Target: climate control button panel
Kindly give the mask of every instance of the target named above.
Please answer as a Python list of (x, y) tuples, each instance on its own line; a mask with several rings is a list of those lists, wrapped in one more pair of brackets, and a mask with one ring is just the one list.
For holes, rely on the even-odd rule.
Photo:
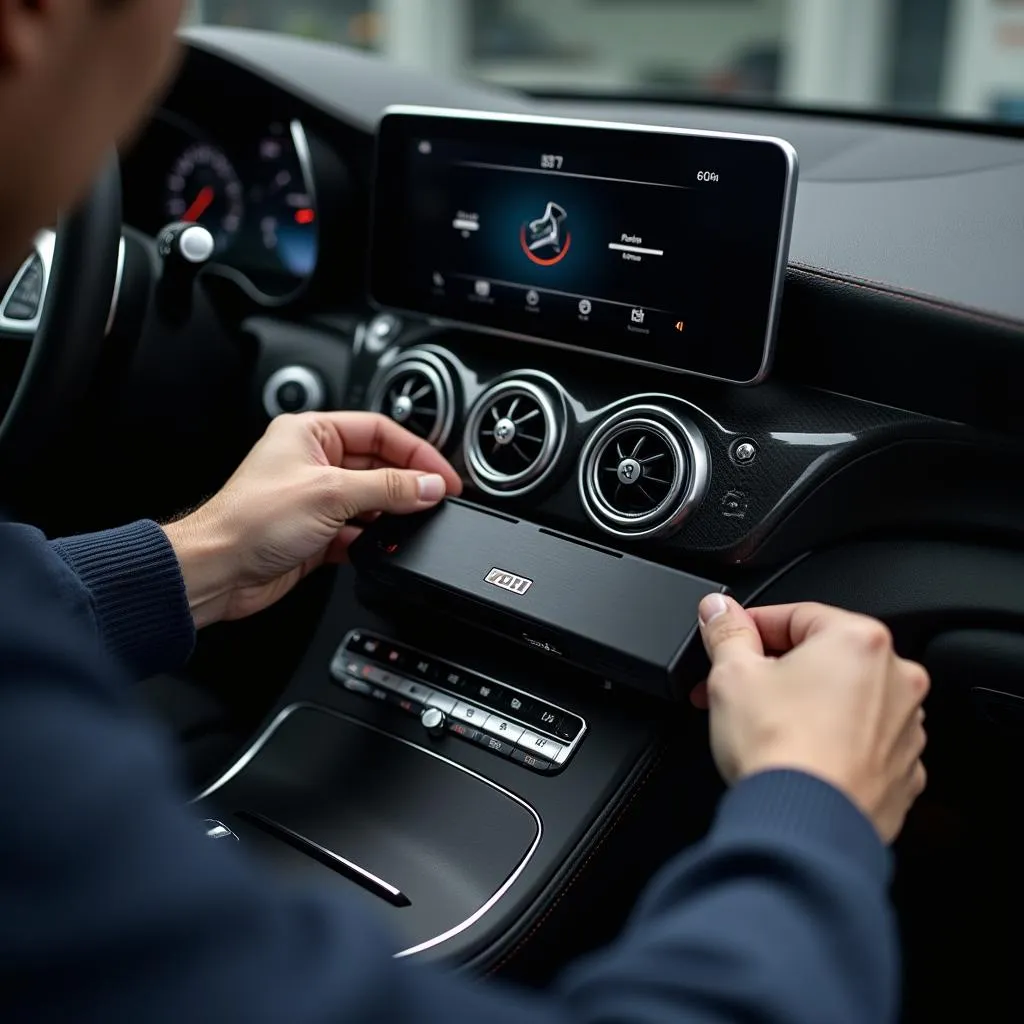
[(537, 772), (550, 773), (561, 770), (579, 746), (587, 729), (583, 718), (528, 693), (365, 631), (352, 631), (341, 644), (331, 664), (331, 676), (348, 691), (390, 705), (403, 712), (420, 717), (430, 737), (448, 734), (466, 740)]

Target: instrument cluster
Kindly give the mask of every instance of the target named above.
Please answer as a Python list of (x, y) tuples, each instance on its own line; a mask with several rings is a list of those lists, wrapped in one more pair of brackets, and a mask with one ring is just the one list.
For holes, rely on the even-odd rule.
[(214, 137), (192, 122), (167, 112), (160, 112), (133, 151), (123, 159), (126, 222), (152, 235), (171, 222), (195, 222), (211, 230), (217, 247), (210, 271), (232, 279), (256, 300), (275, 306), (298, 297), (316, 270), (319, 252), (319, 215), (312, 162), (305, 128), (300, 120), (277, 120), (258, 125), (239, 125)]

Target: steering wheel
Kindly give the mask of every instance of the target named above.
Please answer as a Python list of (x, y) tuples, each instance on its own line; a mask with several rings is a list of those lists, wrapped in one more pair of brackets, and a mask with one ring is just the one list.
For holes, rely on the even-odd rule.
[(85, 200), (72, 212), (61, 218), (56, 232), (44, 230), (36, 237), (32, 254), (25, 260), (0, 303), (0, 345), (10, 338), (33, 339), (18, 385), (5, 415), (0, 409), (0, 466), (26, 466), (41, 446), (73, 418), (79, 401), (88, 387), (116, 313), (125, 256), (122, 228), (120, 169), (116, 157), (110, 157)]

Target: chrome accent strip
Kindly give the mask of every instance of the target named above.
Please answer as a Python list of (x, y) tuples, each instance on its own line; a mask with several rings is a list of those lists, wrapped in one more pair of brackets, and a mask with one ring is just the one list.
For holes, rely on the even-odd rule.
[(379, 380), (372, 385), (371, 397), (367, 407), (372, 411), (390, 415), (384, 407), (389, 385), (403, 373), (413, 370), (423, 374), (435, 389), (438, 402), (438, 408), (433, 427), (425, 440), (438, 449), (444, 448), (451, 436), (455, 418), (455, 388), (454, 379), (448, 367), (438, 355), (424, 348), (415, 347), (406, 351), (388, 366)]
[[(674, 533), (704, 497), (708, 486), (710, 461), (703, 435), (692, 423), (660, 406), (652, 405), (633, 405), (620, 410), (597, 427), (585, 444), (581, 454), (578, 473), (579, 494), (585, 511), (592, 522), (608, 534), (627, 539), (660, 538)], [(668, 438), (689, 463), (687, 487), (683, 491), (681, 479), (674, 481), (673, 492), (651, 513), (634, 519), (623, 515), (608, 505), (601, 496), (597, 481), (599, 459), (607, 444), (620, 430), (632, 427), (655, 429)], [(687, 467), (681, 461), (677, 467), (677, 474)], [(638, 524), (641, 529), (630, 529), (629, 524)]]
[[(563, 448), (567, 432), (565, 423), (560, 421), (554, 405), (542, 388), (525, 377), (512, 376), (493, 385), (480, 395), (468, 417), (464, 435), (465, 458), (467, 470), (472, 482), (480, 490), (495, 497), (518, 497), (530, 492), (540, 484), (555, 466)], [(477, 436), (486, 413), (497, 400), (519, 394), (527, 397), (539, 405), (545, 424), (545, 436), (543, 445), (537, 458), (522, 471), (511, 475), (498, 472), (490, 464), (480, 449)]]
[(119, 244), (118, 258), (113, 291), (108, 317), (104, 330), (105, 337), (109, 335), (115, 323), (119, 305), (124, 276), (126, 256), (126, 240), (122, 235)]
[(355, 863), (273, 819), (260, 813), (244, 810), (235, 812), (235, 816), (270, 835), (276, 836), (295, 848), (306, 849), (315, 856), (325, 859), (343, 876), (355, 875), (350, 879), (369, 891), (395, 906), (410, 906), (412, 901), (398, 888), (387, 882)]
[[(56, 233), (48, 228), (36, 233), (33, 243), (33, 251), (23, 262), (0, 303), (0, 331), (8, 333), (31, 335), (38, 329), (47, 294), (53, 266), (56, 243)], [(42, 279), (39, 305), (33, 318), (29, 320), (8, 319), (5, 312), (13, 296), (25, 275), (38, 256), (42, 267)]]
[[(485, 333), (524, 340), (683, 374), (744, 386), (757, 385), (765, 380), (771, 368), (774, 357), (781, 302), (793, 226), (799, 170), (799, 158), (793, 146), (785, 140), (770, 136), (688, 129), (671, 126), (641, 125), (624, 122), (611, 122), (540, 115), (489, 112), (400, 104), (387, 106), (381, 115), (397, 114), (430, 117), (443, 117), (496, 122), (533, 124), (569, 128), (576, 127), (752, 142), (772, 144), (781, 150), (787, 165), (787, 176), (782, 203), (780, 231), (762, 362), (757, 374), (749, 381), (738, 381), (611, 353), (598, 351), (584, 347), (485, 326), (455, 319), (438, 318), (438, 322), (452, 326), (471, 328)], [(416, 310), (403, 310), (398, 311), (421, 316)]]
[[(56, 232), (46, 229), (36, 235), (33, 245), (33, 252), (23, 263), (0, 303), (0, 331), (19, 334), (33, 334), (38, 329), (49, 287), (56, 245)], [(43, 274), (40, 303), (35, 316), (30, 320), (16, 320), (7, 318), (4, 311), (36, 256), (41, 260)], [(115, 322), (123, 283), (126, 255), (126, 242), (122, 235), (119, 244), (116, 271), (107, 321), (104, 330), (104, 336), (109, 335)]]
[(537, 811), (519, 796), (474, 771), (431, 750), (341, 713), (309, 702), (298, 702), (284, 708), (239, 760), (225, 774), (191, 802), (196, 803), (208, 797), (234, 778), (254, 759), (276, 730), (296, 710), (310, 709), (329, 714), (432, 757), (491, 787), (527, 810), (535, 820), (537, 831), (533, 842), (520, 863), (499, 888), (474, 914), (442, 934), (394, 954), (394, 958), (405, 958), (438, 946), (466, 930), (475, 924), (503, 898), (523, 872), (538, 849), (543, 835), (543, 823)]
[[(588, 730), (586, 719), (578, 713), (553, 703), (549, 700), (459, 663), (454, 662), (448, 658), (417, 647), (401, 644), (415, 653), (477, 677), (487, 682), (530, 699), (538, 700), (556, 710), (581, 720), (582, 728), (574, 741), (568, 742), (539, 726), (521, 721), (512, 714), (474, 704), (463, 699), (464, 695), (452, 694), (441, 686), (437, 687), (438, 691), (455, 697), (457, 701), (475, 706), (484, 713), (484, 721), (488, 715), (498, 714), (526, 730), (542, 731), (563, 746), (564, 754), (555, 762), (562, 766), (576, 750), (582, 741)], [(378, 638), (387, 643), (387, 639), (374, 630), (354, 628), (346, 634), (333, 656), (331, 665), (332, 671), (339, 660), (339, 655), (356, 635), (367, 635)], [(354, 658), (366, 657), (353, 653)], [(386, 684), (385, 689), (394, 689)], [(344, 668), (339, 666), (339, 671), (343, 672)]]

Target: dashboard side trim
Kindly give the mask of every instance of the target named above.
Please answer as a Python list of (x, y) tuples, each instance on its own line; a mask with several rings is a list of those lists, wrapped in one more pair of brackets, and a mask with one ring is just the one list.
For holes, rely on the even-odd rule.
[(441, 934), (411, 947), (401, 950), (393, 955), (396, 959), (415, 955), (436, 947), (467, 930), (483, 918), (509, 891), (533, 858), (540, 845), (543, 835), (543, 824), (540, 815), (526, 800), (490, 779), (436, 752), (333, 709), (307, 701), (293, 703), (282, 709), (235, 764), (190, 803), (195, 804), (209, 797), (239, 775), (255, 758), (280, 726), (295, 712), (301, 710), (313, 710), (330, 715), (420, 752), (453, 768), (490, 787), (522, 807), (533, 817), (536, 827), (534, 840), (518, 865), (495, 892), (472, 915)]

